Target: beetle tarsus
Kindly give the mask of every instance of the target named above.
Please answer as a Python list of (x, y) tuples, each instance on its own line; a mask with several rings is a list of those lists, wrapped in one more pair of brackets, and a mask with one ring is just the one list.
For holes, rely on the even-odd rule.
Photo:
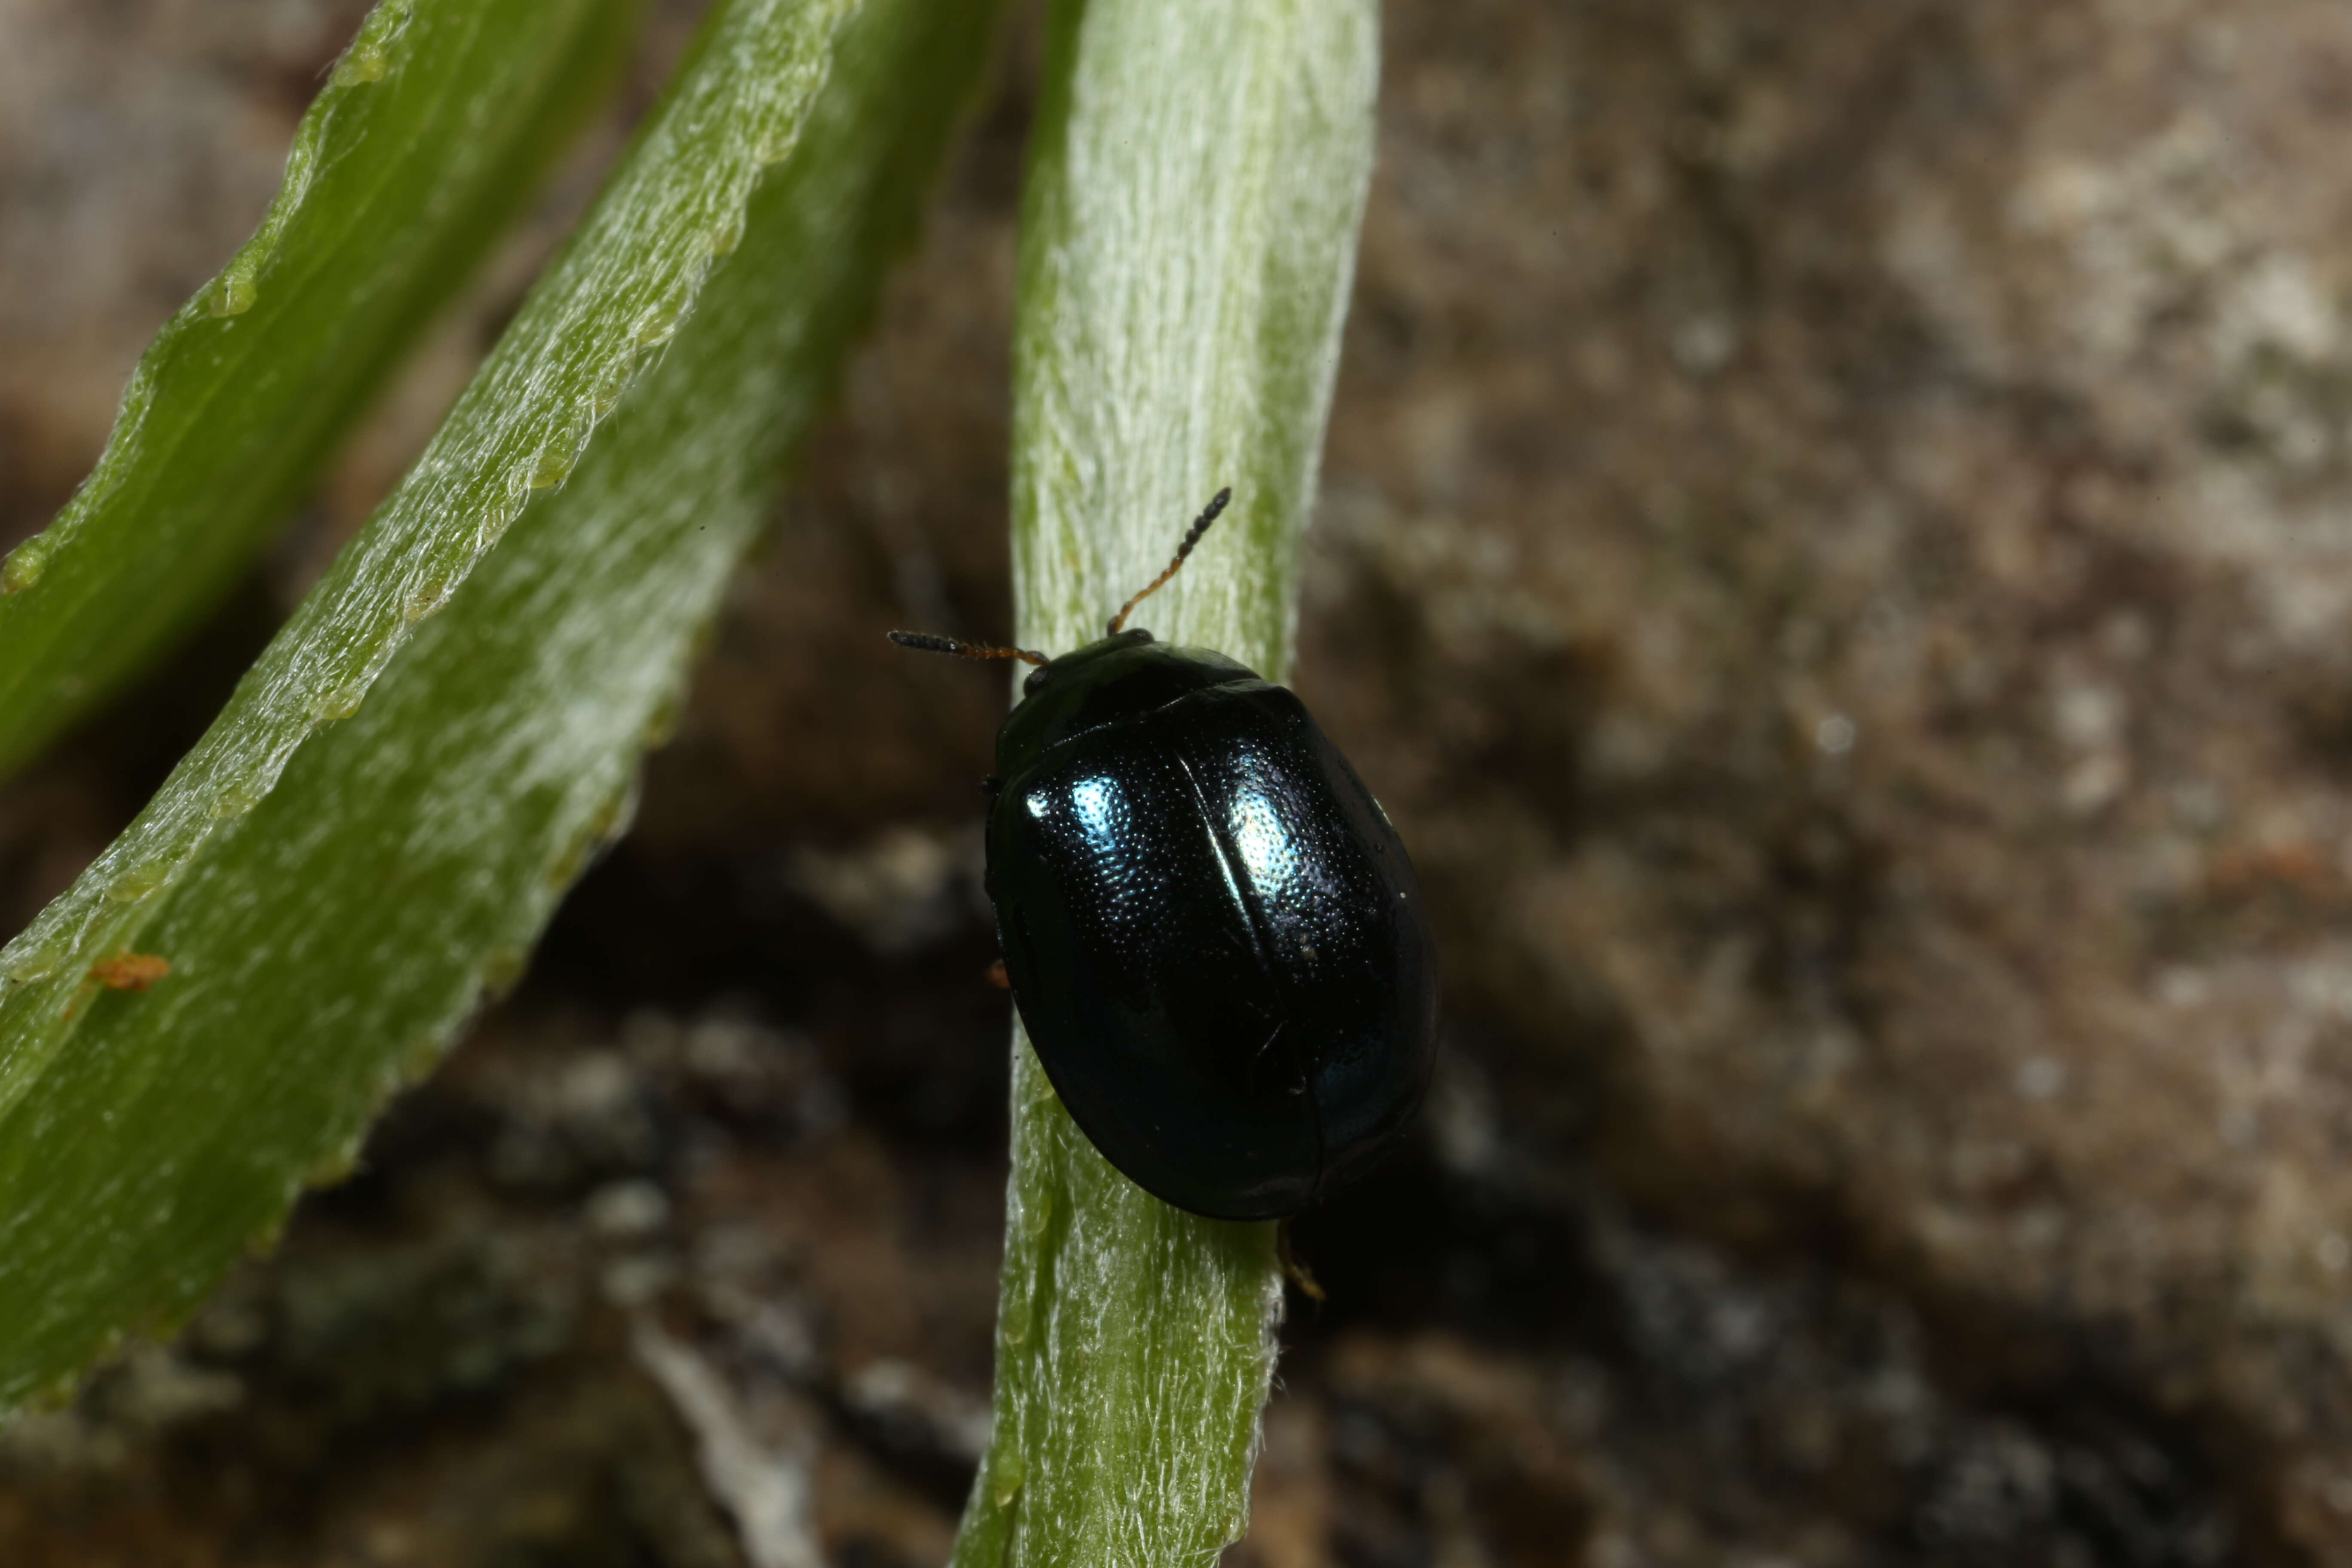
[(1286, 1279), (1306, 1297), (1318, 1307), (1328, 1300), (1327, 1293), (1307, 1267), (1295, 1257), (1291, 1243), (1291, 1222), (1286, 1217), (1277, 1223), (1276, 1238), (1279, 1266)]

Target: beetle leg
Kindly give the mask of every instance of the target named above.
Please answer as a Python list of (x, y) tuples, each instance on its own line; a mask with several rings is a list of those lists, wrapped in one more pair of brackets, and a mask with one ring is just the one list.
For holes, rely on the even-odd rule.
[(1277, 1222), (1276, 1236), (1277, 1255), (1282, 1272), (1291, 1284), (1318, 1307), (1328, 1299), (1327, 1294), (1307, 1267), (1297, 1258), (1291, 1245), (1291, 1219), (1285, 1218)]

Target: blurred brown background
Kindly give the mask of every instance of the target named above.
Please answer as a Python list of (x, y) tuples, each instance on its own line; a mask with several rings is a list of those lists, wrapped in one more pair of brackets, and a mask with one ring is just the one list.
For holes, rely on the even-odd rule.
[[(1402, 825), (1442, 916), (1451, 1052), (1416, 1148), (1297, 1230), (1330, 1301), (1294, 1304), (1243, 1565), (2165, 1568), (2352, 1563), (2352, 10), (2332, 0), (1397, 0), (1389, 6), (1381, 153), (1310, 559), (1297, 684)], [(1002, 687), (884, 645), (888, 625), (1003, 634), (1006, 332), (1028, 51), (1022, 42), (724, 625), (677, 742), (653, 761), (639, 828), (572, 897), (522, 990), (383, 1124), (358, 1178), (316, 1198), (173, 1347), (134, 1349), (71, 1410), (0, 1432), (0, 1561), (9, 1564), (916, 1565), (940, 1562), (983, 1427), (1002, 1180), (1004, 1005), (975, 877), (977, 795)], [(139, 346), (248, 232), (357, 0), (11, 0), (0, 16), (0, 544), (38, 526), (92, 460)], [(616, 143), (603, 132), (195, 648), (0, 795), (0, 928), (14, 930), (129, 817), (307, 582), (412, 453)], [(664, 7), (630, 97), (641, 108), (692, 18)]]

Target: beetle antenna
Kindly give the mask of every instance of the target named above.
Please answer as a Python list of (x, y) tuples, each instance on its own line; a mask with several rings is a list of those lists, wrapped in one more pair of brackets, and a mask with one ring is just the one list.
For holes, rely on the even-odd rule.
[(887, 634), (888, 639), (898, 646), (912, 649), (977, 659), (1017, 658), (1041, 667), (1049, 661), (1045, 655), (1029, 649), (969, 643), (937, 635), (894, 630)]
[(1108, 624), (1108, 635), (1117, 635), (1137, 605), (1175, 576), (1203, 535), (1227, 506), (1232, 495), (1231, 487), (1219, 490), (1184, 535), (1171, 563), (1160, 575), (1125, 604)]

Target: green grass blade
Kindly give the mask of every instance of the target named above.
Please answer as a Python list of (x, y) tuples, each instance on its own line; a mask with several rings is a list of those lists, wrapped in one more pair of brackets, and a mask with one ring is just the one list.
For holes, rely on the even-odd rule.
[[(429, 1064), (485, 990), (509, 981), (562, 889), (623, 822), (640, 748), (677, 698), (690, 648), (763, 513), (782, 464), (864, 321), (988, 56), (996, 0), (868, 0), (847, 25), (820, 99), (836, 16), (826, 9), (738, 0), (723, 6), (664, 117), (578, 244), (531, 306), (483, 377), (499, 397), (467, 395), (420, 468), (270, 652), (215, 732), (166, 787), (205, 804), (255, 775), (221, 769), (265, 750), (281, 681), (342, 707), (351, 681), (380, 671), (363, 705), (288, 754), (269, 793), (216, 818), (155, 890), (136, 900), (70, 905), (8, 951), (20, 969), (49, 942), (70, 944), (55, 974), (17, 985), (0, 1007), (15, 1058), (0, 1122), (0, 1406), (83, 1364), (107, 1329), (167, 1321), (289, 1205), (307, 1174), (331, 1173), (389, 1089)], [(127, 944), (170, 959), (173, 973), (145, 994), (100, 992), (63, 1018), (89, 956)], [(667, 347), (577, 458), (591, 399), (617, 396), (617, 371), (656, 340)], [(328, 631), (410, 626), (396, 657)], [(709, 236), (740, 236), (740, 248), (698, 288)], [(520, 521), (461, 585), (453, 579), (516, 510)], [(561, 468), (569, 482), (523, 510), (523, 486)], [(751, 177), (790, 150), (754, 195)]]
[[(1233, 510), (1180, 576), (1137, 617), (1166, 639), (1223, 649), (1278, 679), (1289, 664), (1299, 540), (1314, 484), (1370, 159), (1378, 22), (1370, 0), (1059, 0), (1023, 209), (1015, 402), (1015, 575), (1022, 643), (1059, 652), (1099, 637), (1109, 613), (1163, 566), (1184, 526), (1220, 484), (1235, 488)], [(1271, 1226), (1201, 1220), (1160, 1205), (1112, 1171), (1068, 1120), (1026, 1044), (1015, 1038), (1014, 1156), (999, 1320), (994, 1429), (956, 1550), (956, 1567), (1207, 1563), (1241, 1531), (1281, 1295)]]
[(214, 724), (124, 834), (0, 956), (0, 1110), (15, 1100), (62, 1047), (76, 1023), (69, 1004), (88, 965), (133, 939), (208, 838), (260, 803), (298, 748), (322, 728), (356, 712), (378, 673), (421, 623), (443, 607), (535, 492), (559, 484), (639, 370), (676, 334), (719, 257), (743, 233), (744, 207), (762, 167), (787, 155), (821, 87), (845, 0), (739, 0), (718, 13), (690, 61), (561, 258), (542, 279), (414, 468), (273, 640)]
[(540, 173), (608, 88), (637, 14), (635, 0), (546, 0), (531, 5), (478, 5), (470, 0), (386, 0), (370, 16), (298, 128), (281, 189), (257, 233), (214, 281), (172, 317), (140, 362), (99, 465), (58, 518), (0, 564), (0, 774), (5, 774), (140, 668), (211, 605), (287, 513), (404, 350), (530, 194)]

